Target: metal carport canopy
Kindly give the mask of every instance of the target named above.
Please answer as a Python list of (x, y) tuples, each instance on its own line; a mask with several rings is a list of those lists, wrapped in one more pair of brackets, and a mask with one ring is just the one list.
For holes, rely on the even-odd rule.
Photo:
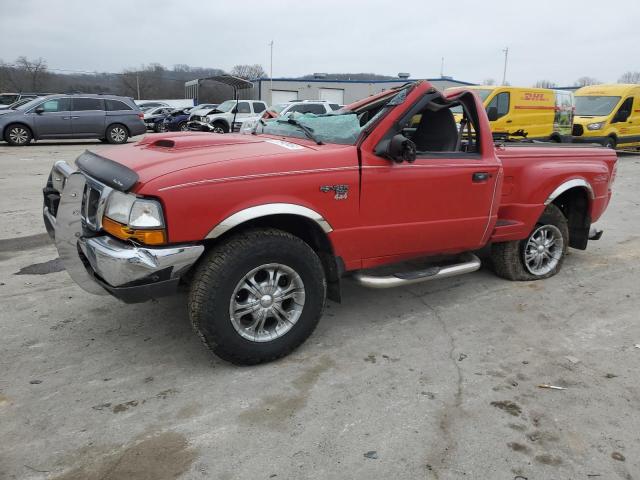
[(239, 90), (248, 89), (253, 87), (253, 83), (245, 79), (226, 74), (207, 77), (205, 77), (185, 82), (185, 88), (189, 86), (198, 85), (203, 81), (207, 80), (220, 83), (231, 86), (234, 91), (234, 99), (237, 100), (237, 91)]

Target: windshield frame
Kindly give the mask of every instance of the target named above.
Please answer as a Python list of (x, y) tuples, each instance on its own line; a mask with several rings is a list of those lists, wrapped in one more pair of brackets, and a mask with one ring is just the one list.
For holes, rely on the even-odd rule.
[[(575, 115), (578, 116), (594, 117), (603, 116), (607, 116), (611, 115), (616, 108), (620, 103), (622, 99), (622, 96), (610, 95), (575, 95)], [(615, 99), (615, 103), (611, 103), (611, 108), (605, 113), (581, 113), (579, 109), (579, 104), (583, 98), (602, 99)]]

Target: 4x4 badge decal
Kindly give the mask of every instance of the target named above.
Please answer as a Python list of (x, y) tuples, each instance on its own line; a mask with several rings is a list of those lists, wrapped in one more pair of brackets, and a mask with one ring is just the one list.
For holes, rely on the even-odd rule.
[(349, 186), (344, 184), (339, 185), (329, 185), (321, 186), (320, 189), (321, 192), (329, 192), (331, 191), (335, 192), (334, 200), (343, 200), (347, 199), (348, 195)]

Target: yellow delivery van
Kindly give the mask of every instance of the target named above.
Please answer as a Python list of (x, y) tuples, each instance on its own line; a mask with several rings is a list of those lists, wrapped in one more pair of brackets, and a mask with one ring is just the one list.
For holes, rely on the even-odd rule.
[(512, 139), (520, 139), (562, 142), (571, 140), (574, 110), (574, 97), (571, 91), (537, 88), (528, 88), (505, 86), (478, 86), (469, 88), (481, 97), (487, 113), (494, 136), (498, 137), (502, 136)]
[(575, 92), (576, 102), (576, 112), (573, 130), (573, 141), (577, 143), (598, 143), (610, 148), (623, 147), (640, 147), (640, 85), (634, 84), (612, 84), (610, 85), (595, 85), (582, 87)]

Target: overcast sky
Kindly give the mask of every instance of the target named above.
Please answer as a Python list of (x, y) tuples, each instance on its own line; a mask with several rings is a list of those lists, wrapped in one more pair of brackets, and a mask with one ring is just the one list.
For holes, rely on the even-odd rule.
[(317, 72), (369, 72), (392, 75), (409, 71), (413, 78), (439, 77), (441, 57), (445, 57), (444, 74), (463, 81), (480, 82), (488, 78), (502, 80), (504, 48), (509, 47), (507, 81), (514, 85), (532, 85), (536, 80), (547, 79), (562, 85), (572, 85), (579, 76), (592, 76), (603, 82), (615, 82), (624, 71), (640, 69), (640, 0), (583, 0), (579, 2), (502, 0), (496, 1), (458, 0), (434, 2), (413, 0), (395, 1), (369, 0), (365, 1), (327, 0), (216, 1), (54, 0), (0, 0), (0, 59), (10, 62), (20, 55), (45, 58), (51, 68), (77, 70), (118, 72), (125, 68), (155, 62), (170, 66), (175, 64), (230, 69), (234, 64), (259, 63), (269, 72), (269, 40), (274, 39), (273, 77), (297, 76)]

